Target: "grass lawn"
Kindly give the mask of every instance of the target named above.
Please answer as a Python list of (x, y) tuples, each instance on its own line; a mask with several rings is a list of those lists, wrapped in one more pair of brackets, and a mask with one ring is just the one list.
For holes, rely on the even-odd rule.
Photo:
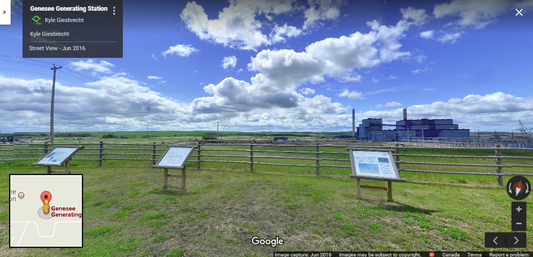
[[(498, 187), (494, 177), (402, 173), (410, 182), (393, 184), (393, 202), (387, 202), (385, 190), (362, 189), (362, 199), (356, 199), (355, 180), (342, 176), (324, 176), (283, 174), (288, 167), (270, 167), (264, 170), (258, 165), (260, 172), (222, 171), (215, 166), (208, 169), (196, 170), (196, 163), (188, 163), (187, 191), (162, 189), (162, 170), (150, 168), (151, 162), (108, 161), (100, 168), (93, 162), (76, 161), (71, 168), (73, 174), (84, 174), (83, 222), (84, 236), (84, 248), (27, 248), (21, 249), (9, 248), (9, 221), (8, 174), (45, 174), (45, 168), (25, 165), (3, 165), (0, 185), (0, 227), (0, 256), (272, 256), (272, 251), (328, 250), (341, 251), (393, 251), (409, 250), (432, 251), (484, 251), (484, 232), (511, 232), (511, 201), (504, 188)], [(274, 247), (253, 245), (250, 240), (254, 235), (263, 238), (282, 238), (285, 244)], [(385, 185), (383, 181), (362, 181), (368, 185)], [(180, 179), (170, 178), (170, 183), (181, 185)], [(533, 231), (533, 224), (530, 220), (527, 231)], [(533, 241), (533, 236), (528, 232), (528, 243)], [(533, 246), (529, 243), (526, 251), (533, 251)], [(504, 177), (505, 184), (509, 177)]]

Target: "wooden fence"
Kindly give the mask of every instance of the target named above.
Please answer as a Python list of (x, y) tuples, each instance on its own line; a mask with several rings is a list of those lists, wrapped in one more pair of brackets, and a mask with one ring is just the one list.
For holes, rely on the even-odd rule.
[[(509, 148), (495, 147), (483, 148), (449, 147), (445, 148), (437, 147), (370, 146), (365, 146), (350, 144), (339, 145), (315, 144), (306, 145), (288, 144), (233, 144), (197, 143), (189, 146), (194, 147), (197, 154), (190, 157), (188, 162), (197, 162), (197, 169), (201, 169), (201, 163), (234, 163), (249, 164), (249, 171), (254, 171), (254, 165), (286, 166), (314, 168), (316, 171), (316, 175), (320, 175), (320, 168), (324, 167), (346, 169), (351, 169), (349, 154), (344, 148), (350, 148), (358, 150), (387, 150), (392, 151), (399, 171), (408, 172), (472, 175), (497, 176), (497, 182), (502, 185), (502, 176), (512, 176), (516, 175), (533, 176), (533, 164), (503, 164), (504, 160), (516, 159), (533, 161), (533, 148)], [(103, 161), (110, 160), (141, 161), (151, 161), (154, 165), (166, 149), (168, 145), (163, 142), (159, 144), (155, 142), (151, 144), (109, 143), (98, 143), (70, 144), (59, 143), (54, 145), (46, 144), (27, 143), (0, 147), (0, 161), (23, 161), (27, 160), (36, 161), (54, 147), (69, 146), (85, 146), (75, 155), (72, 160), (98, 161), (98, 166), (103, 166)], [(489, 150), (494, 151), (494, 155), (481, 156), (463, 155), (434, 155), (401, 153), (408, 149), (421, 149), (426, 150), (430, 149), (449, 150)], [(400, 167), (404, 165), (434, 165), (476, 167), (493, 167), (495, 172), (470, 172), (405, 169)], [(462, 158), (493, 159), (494, 164), (488, 164), (425, 162), (402, 161), (401, 157), (447, 158), (458, 159)], [(285, 159), (315, 161), (314, 165), (262, 162), (257, 159)], [(528, 152), (528, 156), (503, 156), (503, 151)], [(504, 172), (503, 168), (527, 168), (525, 173)], [(279, 154), (312, 155), (305, 157), (270, 156), (266, 154)], [(344, 162), (348, 165), (328, 165), (323, 162)], [(309, 148), (309, 151), (284, 150), (288, 148)], [(321, 155), (335, 155), (339, 158), (321, 158)], [(341, 148), (341, 152), (325, 151), (332, 148)], [(213, 151), (228, 153), (226, 154), (208, 154)], [(228, 158), (225, 160), (214, 160), (209, 158)], [(146, 156), (150, 158), (131, 158), (136, 156)], [(247, 160), (242, 161), (228, 160), (238, 158)], [(266, 148), (279, 148), (276, 150), (263, 150)], [(239, 149), (232, 149), (228, 147), (242, 147)], [(117, 158), (116, 156), (125, 157), (129, 158)], [(144, 151), (134, 153), (130, 151)], [(244, 152), (244, 154), (235, 154), (239, 152)]]

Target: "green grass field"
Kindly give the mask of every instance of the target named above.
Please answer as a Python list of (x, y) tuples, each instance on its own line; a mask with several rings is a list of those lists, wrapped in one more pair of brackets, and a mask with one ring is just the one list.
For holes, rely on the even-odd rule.
[[(357, 251), (419, 250), (424, 251), (484, 251), (484, 232), (511, 232), (511, 199), (503, 188), (498, 186), (493, 176), (431, 174), (403, 172), (401, 176), (407, 178), (407, 183), (393, 183), (393, 202), (387, 202), (385, 190), (362, 189), (362, 199), (356, 199), (355, 180), (349, 179), (350, 169), (320, 168), (320, 176), (314, 175), (315, 168), (254, 165), (254, 172), (249, 172), (249, 164), (217, 163), (201, 163), (202, 170), (196, 170), (196, 163), (188, 163), (187, 190), (162, 190), (162, 170), (151, 168), (152, 161), (130, 161), (108, 160), (99, 168), (96, 161), (72, 161), (72, 174), (84, 174), (84, 247), (68, 249), (10, 249), (8, 225), (8, 174), (45, 174), (45, 168), (30, 166), (32, 161), (0, 162), (4, 179), (0, 180), (0, 199), (7, 199), (0, 203), (0, 256), (271, 256), (272, 251), (310, 251), (314, 250)], [(401, 168), (433, 170), (447, 170), (471, 172), (494, 172), (494, 168), (478, 167), (460, 167), (402, 164)], [(402, 153), (422, 154), (471, 155), (493, 155), (495, 151), (465, 150), (461, 151), (402, 149)], [(250, 240), (254, 235), (263, 238), (282, 238), (285, 244), (274, 247), (253, 245)], [(493, 163), (495, 160), (434, 158), (432, 162)], [(253, 161), (312, 165), (315, 161), (283, 159), (257, 159)], [(504, 172), (532, 173), (530, 168), (504, 168)], [(243, 153), (222, 151), (201, 152), (210, 155), (234, 155)], [(348, 159), (348, 155), (332, 154), (321, 154), (321, 158)], [(299, 154), (256, 153), (263, 156), (315, 156)], [(403, 156), (401, 160), (427, 162), (428, 158)], [(201, 157), (210, 160), (246, 160), (246, 158)], [(349, 166), (349, 162), (325, 161), (320, 164)], [(308, 151), (313, 149), (301, 147), (289, 147), (282, 150)], [(504, 155), (531, 156), (531, 153), (515, 151)], [(384, 182), (364, 180), (363, 184), (384, 186)], [(213, 146), (209, 149), (231, 148), (238, 149), (242, 146)], [(343, 152), (342, 148), (324, 148), (320, 151)], [(503, 163), (532, 164), (525, 160), (507, 161)], [(171, 177), (170, 183), (180, 186), (181, 180)], [(528, 231), (533, 231), (533, 222), (528, 221)], [(528, 241), (533, 243), (533, 237), (529, 232)], [(505, 184), (509, 177), (504, 177)]]

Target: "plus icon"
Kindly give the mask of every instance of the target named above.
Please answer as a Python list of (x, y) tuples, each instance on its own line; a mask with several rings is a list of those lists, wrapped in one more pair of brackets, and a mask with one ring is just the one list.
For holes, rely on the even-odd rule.
[(516, 209), (519, 213), (522, 209), (519, 205)]

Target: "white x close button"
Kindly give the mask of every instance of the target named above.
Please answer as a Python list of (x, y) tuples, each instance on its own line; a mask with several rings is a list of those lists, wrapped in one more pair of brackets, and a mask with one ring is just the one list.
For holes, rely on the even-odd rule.
[(523, 14), (521, 12), (524, 10), (522, 9), (518, 10), (520, 9), (515, 9), (517, 13), (516, 14), (515, 16), (519, 16), (517, 15), (523, 16)]

